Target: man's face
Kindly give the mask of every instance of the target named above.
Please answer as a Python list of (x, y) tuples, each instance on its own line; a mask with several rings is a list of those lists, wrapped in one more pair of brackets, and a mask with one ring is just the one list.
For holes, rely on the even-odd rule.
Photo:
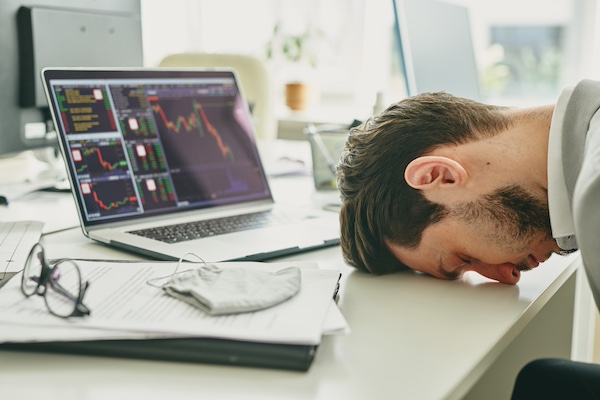
[(388, 247), (399, 261), (411, 268), (444, 279), (457, 279), (466, 271), (473, 270), (487, 277), (503, 283), (514, 284), (518, 282), (521, 272), (536, 267), (559, 249), (552, 237), (546, 196), (541, 195), (536, 197), (520, 186), (503, 187), (473, 202), (459, 204), (451, 207), (449, 216), (437, 223), (425, 229), (419, 246), (415, 249), (410, 249), (388, 242)]

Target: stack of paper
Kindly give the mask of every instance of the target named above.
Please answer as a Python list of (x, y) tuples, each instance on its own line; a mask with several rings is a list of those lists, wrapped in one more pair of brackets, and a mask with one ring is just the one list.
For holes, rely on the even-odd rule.
[[(255, 312), (218, 316), (212, 316), (164, 293), (162, 289), (149, 285), (149, 280), (174, 274), (178, 263), (164, 262), (136, 262), (76, 261), (82, 272), (83, 279), (91, 282), (83, 302), (91, 311), (90, 317), (63, 319), (50, 315), (41, 296), (25, 298), (20, 289), (20, 275), (16, 276), (0, 290), (0, 343), (97, 341), (121, 339), (194, 338), (207, 338), (255, 343), (313, 346), (319, 345), (323, 334), (348, 333), (348, 327), (332, 297), (336, 289), (340, 275), (339, 271), (319, 269), (316, 264), (280, 263), (243, 263), (244, 267), (272, 271), (292, 266), (301, 266), (301, 290), (292, 298), (275, 306)], [(240, 266), (240, 263), (218, 263), (220, 267)], [(198, 265), (183, 263), (178, 270), (189, 269), (188, 265)]]

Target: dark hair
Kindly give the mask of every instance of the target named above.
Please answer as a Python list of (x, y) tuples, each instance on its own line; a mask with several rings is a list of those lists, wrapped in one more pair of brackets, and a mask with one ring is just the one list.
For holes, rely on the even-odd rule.
[(443, 145), (457, 145), (494, 135), (509, 126), (509, 120), (500, 107), (482, 104), (440, 92), (418, 95), (393, 104), (380, 114), (350, 130), (343, 154), (337, 167), (337, 183), (341, 194), (342, 206), (340, 214), (341, 234), (341, 246), (345, 261), (356, 268), (378, 274), (389, 273), (405, 268), (391, 253), (385, 244), (386, 240), (407, 248), (418, 248), (424, 229), (443, 219), (448, 212), (444, 206), (428, 201), (421, 192), (410, 187), (404, 179), (405, 169), (411, 161)]

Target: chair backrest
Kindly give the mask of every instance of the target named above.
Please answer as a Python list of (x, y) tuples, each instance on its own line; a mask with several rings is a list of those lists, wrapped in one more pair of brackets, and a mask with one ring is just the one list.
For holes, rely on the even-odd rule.
[(237, 73), (242, 89), (251, 109), (257, 137), (261, 139), (274, 139), (277, 135), (277, 126), (274, 114), (274, 105), (272, 88), (268, 70), (265, 63), (258, 58), (248, 55), (212, 53), (182, 53), (167, 56), (159, 63), (159, 67), (226, 67), (233, 68)]

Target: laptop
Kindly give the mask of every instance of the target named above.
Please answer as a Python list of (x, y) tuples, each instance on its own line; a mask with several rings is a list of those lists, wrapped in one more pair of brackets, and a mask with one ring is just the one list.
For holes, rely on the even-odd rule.
[(306, 210), (287, 207), (275, 202), (258, 151), (250, 113), (234, 71), (229, 69), (183, 70), (158, 69), (73, 69), (46, 68), (41, 73), (84, 234), (90, 238), (109, 245), (165, 260), (177, 260), (192, 252), (206, 261), (246, 260), (258, 261), (339, 244), (338, 214), (316, 208)]

